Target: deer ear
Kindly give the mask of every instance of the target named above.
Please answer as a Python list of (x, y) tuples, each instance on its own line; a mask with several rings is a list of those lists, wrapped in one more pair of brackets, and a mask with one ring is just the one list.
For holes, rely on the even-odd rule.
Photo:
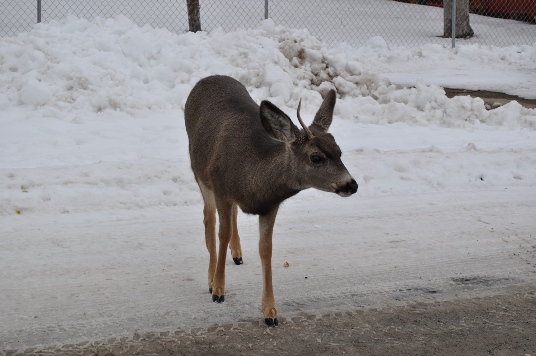
[(315, 116), (314, 120), (311, 126), (316, 125), (316, 127), (326, 132), (327, 132), (332, 122), (333, 117), (333, 113), (336, 101), (336, 94), (335, 90), (331, 89), (327, 94), (321, 106), (317, 112)]
[(290, 143), (295, 141), (299, 134), (298, 128), (294, 125), (289, 117), (282, 111), (270, 102), (265, 100), (261, 102), (260, 109), (260, 116), (261, 122), (266, 132), (273, 138), (277, 140)]

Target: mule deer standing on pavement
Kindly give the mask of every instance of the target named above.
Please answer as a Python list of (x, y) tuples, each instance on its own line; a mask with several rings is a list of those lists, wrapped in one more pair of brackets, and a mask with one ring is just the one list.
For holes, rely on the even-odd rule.
[[(233, 78), (225, 76), (210, 76), (199, 81), (192, 90), (185, 105), (185, 123), (188, 136), (191, 166), (204, 200), (204, 219), (206, 244), (210, 257), (208, 272), (208, 283), (213, 302), (224, 302), (225, 286), (225, 264), (228, 245), (235, 264), (243, 264), (242, 254), (237, 227), (237, 205), (246, 213), (259, 215), (260, 238), (259, 249), (263, 273), (262, 311), (267, 325), (278, 326), (277, 314), (273, 293), (271, 264), (273, 227), (280, 203), (303, 190), (312, 187), (346, 197), (356, 193), (358, 186), (341, 161), (341, 152), (332, 135), (327, 132), (331, 122), (337, 94), (332, 90), (327, 94), (310, 127), (305, 126), (301, 119), (298, 106), (298, 119), (304, 130), (298, 129), (287, 115), (268, 101), (262, 101), (260, 107), (253, 101), (245, 87)], [(216, 210), (219, 216), (219, 251), (216, 255)]]

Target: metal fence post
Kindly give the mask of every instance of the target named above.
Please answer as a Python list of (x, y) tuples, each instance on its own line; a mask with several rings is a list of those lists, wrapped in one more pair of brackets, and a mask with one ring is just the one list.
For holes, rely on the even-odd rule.
[(270, 0), (265, 0), (265, 13), (264, 18), (267, 19), (268, 19), (268, 1)]
[(37, 23), (41, 23), (41, 0), (37, 0)]
[(456, 6), (457, 0), (452, 0), (452, 19), (451, 28), (452, 44), (452, 48), (455, 48), (456, 36)]

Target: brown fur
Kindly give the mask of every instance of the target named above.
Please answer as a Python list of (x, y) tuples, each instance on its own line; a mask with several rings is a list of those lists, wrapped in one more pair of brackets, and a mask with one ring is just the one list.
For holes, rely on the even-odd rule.
[[(264, 288), (262, 302), (263, 313), (269, 326), (277, 324), (277, 314), (273, 295), (271, 269), (272, 233), (277, 211), (281, 202), (303, 190), (311, 187), (345, 196), (355, 193), (357, 186), (341, 161), (341, 152), (332, 135), (326, 132), (331, 123), (336, 97), (334, 90), (329, 92), (309, 128), (314, 137), (309, 137), (304, 131), (297, 128), (286, 114), (269, 102), (263, 101), (260, 107), (252, 100), (244, 86), (234, 79), (224, 76), (213, 76), (201, 79), (192, 90), (185, 105), (185, 120), (189, 143), (191, 166), (205, 202), (204, 215), (206, 245), (210, 255), (208, 282), (214, 301), (222, 302), (225, 291), (225, 263), (227, 247), (230, 243), (232, 257), (241, 261), (242, 255), (236, 221), (237, 205), (246, 213), (259, 215), (260, 236), (259, 251), (263, 268)], [(215, 215), (217, 211), (219, 216), (219, 252), (216, 256), (215, 225)]]

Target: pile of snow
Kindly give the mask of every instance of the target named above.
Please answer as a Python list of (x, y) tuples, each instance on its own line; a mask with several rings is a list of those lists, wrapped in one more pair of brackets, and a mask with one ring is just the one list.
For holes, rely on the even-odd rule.
[[(1, 185), (0, 215), (35, 212), (65, 213), (79, 211), (128, 209), (201, 203), (190, 169), (183, 120), (183, 108), (189, 92), (198, 80), (212, 74), (230, 75), (243, 83), (256, 101), (269, 99), (293, 117), (298, 101), (303, 100), (303, 117), (310, 120), (322, 101), (322, 94), (333, 87), (339, 94), (332, 131), (345, 152), (345, 162), (361, 185), (360, 194), (367, 195), (433, 191), (534, 185), (536, 178), (536, 110), (524, 108), (515, 101), (494, 110), (487, 110), (482, 100), (468, 97), (447, 98), (439, 83), (447, 77), (449, 86), (516, 92), (527, 97), (536, 97), (536, 46), (515, 46), (504, 48), (469, 45), (453, 50), (436, 45), (390, 48), (381, 37), (373, 37), (361, 48), (353, 48), (343, 44), (331, 49), (304, 30), (287, 29), (266, 19), (258, 28), (227, 33), (220, 31), (178, 34), (148, 26), (140, 27), (122, 16), (112, 19), (87, 20), (74, 18), (38, 25), (30, 32), (0, 40), (0, 167)], [(332, 199), (327, 194), (307, 191), (300, 199)], [(479, 80), (491, 72), (501, 75), (491, 81)], [(418, 74), (418, 68), (428, 68), (428, 72)]]
[[(471, 64), (470, 69), (488, 63), (486, 70), (519, 67), (519, 75), (526, 74), (524, 82), (532, 85), (525, 88), (525, 97), (536, 98), (536, 63), (536, 45), (495, 48), (475, 45), (463, 46), (454, 51), (437, 45), (390, 49), (381, 37), (372, 38), (362, 48), (354, 49), (343, 45), (330, 49), (304, 30), (291, 30), (274, 24), (271, 20), (264, 21), (258, 29), (228, 33), (220, 32), (175, 34), (147, 26), (140, 28), (125, 17), (114, 19), (98, 19), (92, 22), (82, 19), (71, 18), (58, 22), (37, 25), (34, 31), (2, 40), (0, 72), (2, 79), (0, 102), (3, 108), (25, 104), (41, 111), (45, 115), (63, 119), (88, 108), (95, 112), (101, 112), (108, 109), (132, 114), (141, 109), (170, 109), (183, 106), (190, 89), (199, 79), (212, 74), (225, 74), (235, 77), (248, 87), (256, 99), (267, 98), (280, 105), (294, 108), (301, 97), (306, 110), (313, 110), (321, 101), (321, 93), (334, 86), (341, 97), (335, 114), (364, 123), (400, 122), (421, 124), (434, 123), (451, 127), (479, 122), (503, 125), (500, 112), (486, 112), (482, 100), (466, 98), (446, 99), (442, 88), (417, 82), (415, 88), (399, 88), (378, 74), (411, 62), (414, 68), (430, 62), (436, 67), (446, 63), (446, 70)], [(507, 125), (534, 126), (532, 113), (519, 108)], [(502, 83), (513, 78), (502, 76), (495, 81)], [(452, 78), (450, 85), (455, 86), (461, 79)]]

